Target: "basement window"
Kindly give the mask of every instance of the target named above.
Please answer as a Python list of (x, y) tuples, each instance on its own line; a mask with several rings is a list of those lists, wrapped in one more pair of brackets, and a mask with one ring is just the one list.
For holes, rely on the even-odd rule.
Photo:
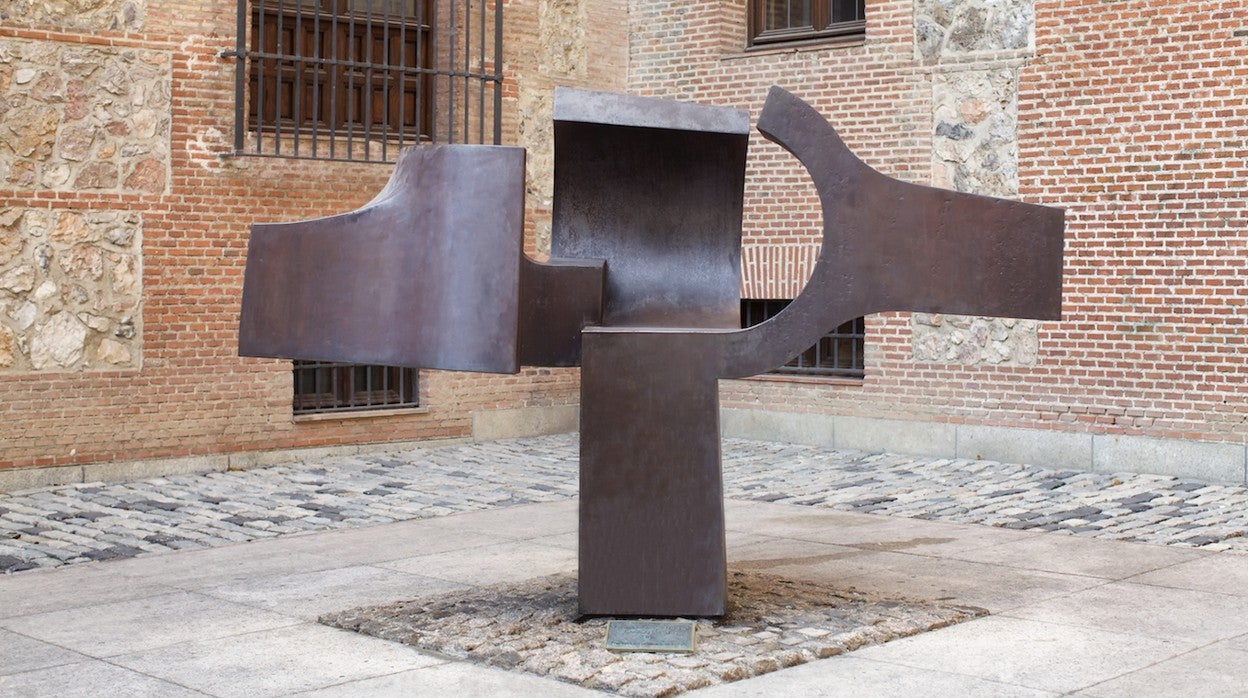
[(415, 369), (391, 366), (365, 365), (303, 361), (295, 361), (293, 370), (294, 390), (293, 413), (301, 415), (419, 407), (418, 373)]
[[(818, 342), (781, 367), (769, 372), (768, 375), (791, 375), (844, 378), (861, 380), (864, 375), (865, 318), (858, 317), (841, 325), (821, 338)], [(747, 327), (761, 323), (780, 313), (792, 301), (784, 299), (742, 299), (741, 304), (741, 327)]]

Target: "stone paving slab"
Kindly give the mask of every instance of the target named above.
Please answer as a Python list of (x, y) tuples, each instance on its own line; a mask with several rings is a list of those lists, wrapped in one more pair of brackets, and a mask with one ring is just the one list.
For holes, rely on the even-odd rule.
[[(157, 478), (121, 484), (83, 483), (0, 495), (0, 570), (7, 572), (233, 543), (309, 532), (349, 528), (570, 498), (577, 493), (577, 437), (570, 434), (500, 441), (414, 448), (394, 453), (329, 457), (314, 463)], [(723, 447), (726, 497), (833, 509), (1167, 545), (1248, 552), (1248, 491), (1243, 486), (1219, 485), (1166, 476), (1096, 473), (984, 461), (878, 454), (781, 443), (727, 439)]]

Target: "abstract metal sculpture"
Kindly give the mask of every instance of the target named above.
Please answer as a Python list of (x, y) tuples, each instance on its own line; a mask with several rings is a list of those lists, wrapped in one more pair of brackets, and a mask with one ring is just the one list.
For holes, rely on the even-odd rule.
[(354, 213), (305, 222), (253, 225), (240, 322), (240, 354), (511, 373), (521, 365), (582, 366), (578, 600), (582, 614), (715, 616), (726, 610), (726, 561), (720, 457), (718, 379), (759, 374), (781, 365), (844, 321), (869, 313), (899, 310), (1052, 319), (1059, 318), (1064, 213), (1058, 209), (931, 188), (889, 179), (858, 160), (819, 113), (798, 98), (773, 86), (758, 122), (759, 131), (800, 159), (815, 183), (823, 209), (823, 249), (805, 289), (781, 314), (755, 327), (739, 329), (739, 252), (748, 119), (744, 111), (635, 97), (559, 89), (555, 109), (555, 183), (551, 262), (539, 265), (521, 254), (523, 150), (496, 146), (420, 146), (403, 153), (390, 183), (376, 199)]

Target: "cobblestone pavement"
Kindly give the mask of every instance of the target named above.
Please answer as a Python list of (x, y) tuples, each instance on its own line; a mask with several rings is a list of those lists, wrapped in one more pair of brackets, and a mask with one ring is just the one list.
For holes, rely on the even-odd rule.
[[(573, 497), (576, 493), (576, 436), (563, 435), (411, 449), (396, 453), (331, 457), (308, 463), (197, 475), (175, 476), (116, 484), (89, 483), (44, 488), (0, 496), (0, 570), (7, 572), (180, 549), (206, 547), (287, 534), (375, 524)], [(724, 444), (725, 493), (727, 497), (835, 508), (840, 510), (1049, 531), (1142, 542), (1248, 552), (1248, 490), (1241, 486), (1215, 485), (1165, 476), (1092, 473), (983, 461), (876, 454), (778, 443), (729, 439)]]
[(455, 658), (554, 678), (587, 688), (638, 697), (671, 696), (681, 692), (747, 678), (968, 620), (986, 614), (985, 609), (884, 596), (813, 582), (791, 580), (750, 571), (733, 571), (728, 577), (728, 614), (719, 619), (696, 619), (696, 654), (607, 651), (602, 645), (609, 619), (600, 617), (568, 622), (578, 616), (576, 577), (559, 575), (456, 591), (419, 599), (331, 613), (319, 618), (321, 623), (407, 644)]

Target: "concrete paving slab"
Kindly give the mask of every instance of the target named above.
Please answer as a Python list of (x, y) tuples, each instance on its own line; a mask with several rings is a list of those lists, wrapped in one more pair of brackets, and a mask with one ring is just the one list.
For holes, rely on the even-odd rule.
[(409, 698), (413, 696), (460, 696), (466, 698), (478, 696), (540, 696), (544, 698), (571, 698), (613, 695), (576, 686), (571, 684), (517, 672), (460, 663), (451, 663), (369, 679), (354, 681), (297, 695), (308, 698), (356, 698), (363, 695), (372, 698)]
[(110, 563), (117, 572), (130, 578), (133, 584), (135, 580), (150, 581), (158, 580), (161, 584), (187, 590), (200, 589), (277, 574), (287, 574), (320, 570), (342, 565), (331, 557), (302, 552), (297, 549), (296, 538), (291, 539), (258, 541), (244, 545), (236, 544), (215, 548), (179, 551), (118, 561)]
[(881, 555), (869, 561), (875, 569), (843, 579), (845, 584), (878, 592), (980, 607), (996, 613), (1066, 595), (1104, 582), (1092, 577), (1013, 568), (966, 561), (897, 554)]
[(748, 569), (765, 572), (796, 566), (805, 567), (819, 565), (831, 575), (863, 573), (873, 567), (854, 563), (880, 559), (880, 555), (847, 546), (839, 546), (781, 537), (757, 535), (743, 535), (736, 540), (730, 540), (728, 548), (729, 566), (734, 569)]
[(464, 585), (428, 577), (371, 566), (350, 566), (328, 570), (254, 578), (246, 581), (205, 589), (202, 593), (219, 599), (264, 609), (310, 621), (325, 613), (366, 605), (372, 605), (410, 599), (451, 591)]
[(509, 539), (527, 539), (577, 531), (577, 500), (562, 500), (562, 501), (523, 505), (477, 512), (472, 512), (428, 519), (426, 523), (444, 530), (453, 529), (457, 535), (461, 532), (474, 532)]
[(1131, 582), (1220, 593), (1248, 596), (1248, 555), (1238, 554), (1231, 551), (1208, 556), (1145, 573), (1129, 578)]
[(577, 551), (579, 542), (577, 533), (573, 532), (553, 535), (530, 539), (527, 541), (535, 544), (565, 549), (573, 551)]
[(103, 696), (124, 696), (128, 698), (174, 698), (201, 697), (206, 695), (185, 687), (97, 660), (92, 660), (58, 667), (0, 676), (0, 695), (28, 698), (99, 698)]
[(1201, 550), (1110, 541), (1053, 534), (1047, 535), (1029, 536), (1023, 539), (975, 549), (949, 552), (949, 557), (1012, 567), (1061, 573), (1093, 576), (1106, 579), (1119, 580), (1146, 572), (1204, 557), (1211, 553)]
[(694, 695), (701, 698), (800, 696), (823, 697), (868, 698), (930, 696), (956, 696), (960, 698), (1043, 698), (1061, 695), (1055, 692), (1045, 691), (941, 671), (917, 668), (847, 656), (823, 660), (767, 674), (747, 681), (720, 685), (696, 691)]
[(979, 619), (933, 632), (859, 650), (855, 653), (860, 658), (976, 677), (991, 681), (1062, 693), (1079, 690), (1140, 669), (1193, 649), (1192, 645), (1176, 641), (1031, 620), (993, 616)]
[(96, 657), (107, 657), (194, 640), (206, 640), (289, 625), (298, 622), (291, 618), (191, 592), (176, 592), (151, 597), (17, 617), (0, 620), (0, 626), (30, 637)]
[(1137, 698), (1141, 696), (1176, 695), (1197, 695), (1201, 698), (1241, 698), (1248, 693), (1248, 688), (1243, 667), (1247, 658), (1243, 652), (1228, 648), (1224, 643), (1217, 643), (1158, 663), (1078, 692), (1072, 695), (1093, 698)]
[(446, 661), (420, 653), (408, 647), (308, 623), (281, 628), (240, 634), (217, 639), (188, 642), (115, 657), (111, 660), (122, 666), (221, 697), (257, 698), (282, 695), (429, 666)]
[(431, 520), (423, 519), (362, 528), (339, 530), (318, 535), (297, 536), (287, 540), (286, 550), (328, 557), (341, 565), (366, 564), (497, 543), (497, 536), (465, 530), (457, 532), (454, 536), (447, 536), (445, 526), (431, 525)]
[[(1248, 633), (1237, 637), (1226, 640), (1222, 644), (1231, 649), (1234, 649), (1239, 651), (1248, 652)], [(1244, 679), (1248, 684), (1248, 676)]]
[(84, 655), (53, 645), (46, 643), (6, 630), (0, 630), (0, 675), (13, 674), (48, 667), (81, 662), (87, 659)]
[(575, 551), (523, 541), (513, 541), (494, 545), (378, 563), (379, 567), (470, 585), (484, 585), (502, 582), (517, 581), (558, 573), (575, 574), (577, 567), (577, 555)]
[(96, 604), (151, 596), (172, 592), (177, 590), (151, 579), (142, 584), (136, 584), (134, 578), (122, 574), (115, 564), (91, 563), (63, 568), (40, 570), (0, 576), (0, 619), (74, 608)]
[(1196, 645), (1235, 637), (1248, 632), (1248, 597), (1126, 583), (1114, 582), (1010, 611), (1010, 616), (1053, 623), (1059, 623), (1175, 640)]
[(954, 551), (969, 550), (1027, 539), (1041, 534), (986, 526), (852, 513), (790, 504), (763, 504), (759, 506), (747, 506), (743, 503), (733, 502), (726, 509), (726, 522), (729, 530), (741, 532), (766, 532), (771, 535), (878, 551), (902, 551), (928, 555), (941, 555)]

